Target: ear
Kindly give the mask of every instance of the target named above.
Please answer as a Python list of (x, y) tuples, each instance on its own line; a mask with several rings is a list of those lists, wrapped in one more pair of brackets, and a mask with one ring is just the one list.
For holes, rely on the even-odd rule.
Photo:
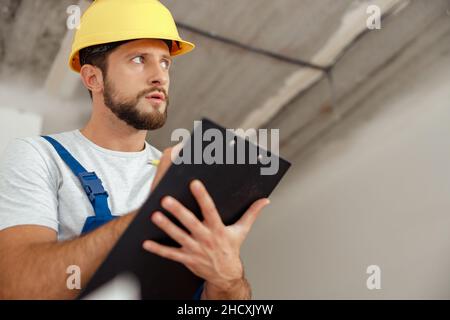
[(84, 64), (86, 65), (83, 65), (80, 71), (81, 79), (85, 87), (93, 93), (99, 93), (103, 91), (103, 85), (104, 85), (102, 73), (100, 69), (94, 66), (89, 64)]

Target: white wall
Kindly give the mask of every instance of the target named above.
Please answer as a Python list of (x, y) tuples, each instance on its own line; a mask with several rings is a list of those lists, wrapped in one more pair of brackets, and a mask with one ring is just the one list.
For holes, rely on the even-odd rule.
[(88, 121), (91, 111), (91, 102), (87, 91), (80, 86), (72, 99), (57, 97), (53, 95), (43, 88), (37, 88), (25, 78), (18, 77), (5, 80), (0, 80), (0, 107), (8, 108), (42, 116), (42, 134), (50, 134), (77, 129), (82, 127)]
[(10, 140), (18, 137), (22, 137), (33, 136), (41, 134), (42, 128), (42, 116), (34, 113), (21, 111), (19, 110), (8, 108), (0, 108), (0, 155)]
[[(360, 108), (336, 127), (304, 157), (293, 160), (293, 168), (272, 199), (271, 209), (267, 209), (256, 224), (243, 250), (243, 258), (257, 298), (291, 299), (378, 298), (450, 298), (450, 51), (448, 47), (431, 58), (415, 60), (370, 96)], [(372, 264), (381, 266), (381, 290), (370, 291), (366, 287), (366, 267)]]

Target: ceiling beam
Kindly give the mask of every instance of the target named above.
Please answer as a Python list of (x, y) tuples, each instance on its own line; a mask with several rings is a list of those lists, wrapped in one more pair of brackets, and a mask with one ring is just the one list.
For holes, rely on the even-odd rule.
[[(249, 114), (241, 123), (241, 128), (259, 128), (263, 127), (280, 112), (303, 92), (311, 87), (325, 75), (324, 71), (328, 71), (333, 66), (340, 55), (357, 39), (368, 30), (366, 24), (367, 15), (366, 10), (369, 3), (363, 2), (358, 2), (343, 16), (340, 26), (329, 38), (325, 45), (310, 60), (312, 65), (328, 66), (323, 71), (307, 68), (302, 68), (292, 74), (288, 75), (284, 84), (279, 90), (277, 94), (267, 99), (260, 107)], [(377, 0), (370, 3), (380, 6), (382, 16), (394, 10), (400, 5), (404, 5), (409, 0)]]

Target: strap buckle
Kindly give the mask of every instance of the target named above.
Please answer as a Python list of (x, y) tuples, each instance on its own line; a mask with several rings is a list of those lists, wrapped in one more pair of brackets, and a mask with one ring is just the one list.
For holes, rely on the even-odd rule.
[(83, 172), (77, 175), (81, 183), (83, 188), (88, 196), (91, 203), (93, 203), (96, 197), (100, 195), (104, 195), (108, 198), (108, 194), (104, 187), (103, 187), (101, 179), (97, 176), (95, 172)]

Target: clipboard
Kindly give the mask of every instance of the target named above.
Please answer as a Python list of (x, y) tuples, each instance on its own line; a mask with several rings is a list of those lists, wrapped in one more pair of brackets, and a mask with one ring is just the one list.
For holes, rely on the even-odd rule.
[[(178, 156), (178, 161), (184, 159), (183, 163), (171, 165), (155, 189), (143, 205), (133, 220), (80, 294), (79, 300), (108, 282), (120, 274), (131, 273), (139, 280), (142, 299), (177, 300), (192, 299), (197, 290), (204, 280), (195, 275), (181, 263), (166, 259), (144, 250), (141, 244), (146, 240), (151, 239), (163, 244), (178, 247), (177, 243), (171, 239), (150, 220), (152, 212), (161, 211), (179, 226), (186, 230), (173, 216), (162, 208), (160, 202), (164, 196), (169, 195), (175, 198), (202, 220), (202, 215), (199, 207), (189, 189), (190, 182), (195, 179), (201, 180), (212, 197), (225, 225), (233, 224), (242, 216), (252, 203), (258, 199), (269, 196), (288, 170), (291, 164), (277, 155), (224, 128), (205, 118), (193, 129)], [(198, 163), (192, 150), (200, 150), (194, 148), (200, 148), (205, 156), (208, 149), (216, 161), (210, 164), (204, 162)], [(278, 171), (274, 174), (261, 174), (263, 169), (268, 167), (268, 161), (278, 161)], [(238, 155), (244, 151), (246, 163), (239, 163)], [(213, 142), (216, 146), (223, 145), (222, 153), (212, 148)], [(216, 134), (220, 132), (225, 138), (221, 140)], [(204, 138), (207, 132), (215, 134), (209, 135), (209, 140)], [(256, 162), (249, 159), (256, 154)]]

